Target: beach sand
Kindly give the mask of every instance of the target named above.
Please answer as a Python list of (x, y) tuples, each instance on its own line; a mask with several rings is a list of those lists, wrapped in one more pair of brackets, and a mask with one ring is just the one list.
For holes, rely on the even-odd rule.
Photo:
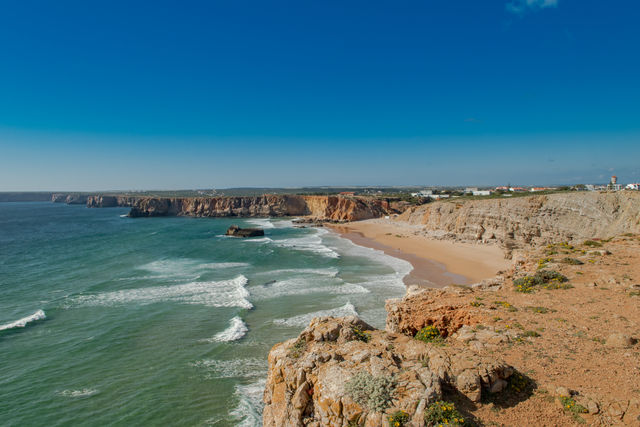
[(507, 270), (512, 262), (504, 258), (504, 252), (497, 245), (476, 244), (437, 240), (421, 235), (419, 226), (383, 219), (374, 219), (329, 226), (331, 229), (359, 245), (383, 251), (387, 254), (410, 262), (414, 268), (410, 274), (405, 277), (405, 285), (414, 284), (435, 287), (441, 287), (453, 284), (468, 285), (496, 275), (498, 271)]

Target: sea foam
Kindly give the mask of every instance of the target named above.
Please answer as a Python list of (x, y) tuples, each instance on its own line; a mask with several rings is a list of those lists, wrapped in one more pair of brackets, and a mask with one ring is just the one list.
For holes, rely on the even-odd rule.
[(339, 258), (340, 256), (338, 253), (327, 246), (323, 243), (322, 236), (328, 233), (326, 230), (320, 229), (316, 229), (314, 233), (305, 235), (301, 237), (297, 237), (275, 240), (273, 241), (275, 245), (282, 247), (290, 248), (296, 250), (313, 252), (330, 258)]
[(273, 223), (267, 218), (254, 218), (250, 219), (246, 219), (245, 221), (252, 225), (260, 228), (267, 229), (273, 228), (275, 227)]
[(240, 359), (226, 360), (208, 359), (198, 360), (190, 365), (205, 372), (204, 379), (210, 379), (233, 378), (258, 378), (266, 374), (268, 366), (266, 359), (258, 358), (252, 358), (248, 359)]
[(29, 316), (20, 319), (13, 322), (2, 325), (0, 325), (0, 331), (13, 329), (16, 328), (24, 328), (29, 324), (36, 321), (46, 319), (45, 311), (41, 310), (37, 310), (37, 311)]
[(313, 318), (328, 316), (341, 317), (353, 315), (358, 317), (358, 313), (353, 305), (349, 302), (343, 306), (332, 309), (313, 312), (284, 319), (277, 319), (273, 320), (274, 324), (287, 326), (290, 327), (305, 327), (310, 323)]
[(257, 382), (245, 385), (236, 384), (234, 395), (238, 400), (238, 405), (229, 413), (237, 422), (236, 426), (243, 427), (254, 427), (262, 425), (262, 417), (263, 405), (262, 398), (267, 379), (263, 378)]
[(249, 293), (244, 286), (249, 282), (245, 276), (241, 275), (231, 280), (200, 282), (193, 282), (185, 284), (169, 286), (160, 286), (121, 290), (90, 295), (81, 295), (74, 298), (73, 302), (78, 305), (87, 306), (112, 306), (128, 304), (148, 304), (169, 301), (213, 307), (237, 307), (250, 309), (254, 306), (248, 301)]
[(86, 389), (74, 390), (64, 390), (56, 393), (60, 396), (75, 398), (82, 397), (86, 397), (91, 396), (99, 392), (95, 389), (84, 388)]
[(342, 280), (331, 277), (307, 277), (296, 277), (256, 286), (251, 287), (249, 290), (253, 300), (265, 300), (287, 296), (297, 295), (324, 294), (340, 295), (359, 294), (369, 293), (370, 291), (359, 284), (345, 283)]
[(235, 341), (240, 339), (248, 332), (248, 328), (242, 319), (238, 316), (231, 319), (229, 327), (223, 331), (215, 335), (211, 338), (200, 340), (203, 342), (226, 342)]

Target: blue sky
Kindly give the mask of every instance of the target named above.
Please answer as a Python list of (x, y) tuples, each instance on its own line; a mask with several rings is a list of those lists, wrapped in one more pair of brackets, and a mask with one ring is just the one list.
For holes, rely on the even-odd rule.
[(614, 172), (623, 182), (640, 181), (640, 26), (640, 5), (632, 1), (559, 0), (375, 1), (108, 1), (27, 1), (0, 2), (0, 190), (69, 190), (219, 188), (232, 186), (543, 184), (605, 181)]

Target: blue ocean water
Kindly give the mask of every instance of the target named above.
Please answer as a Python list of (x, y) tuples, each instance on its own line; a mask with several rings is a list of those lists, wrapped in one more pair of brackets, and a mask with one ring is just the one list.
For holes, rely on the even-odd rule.
[[(0, 426), (45, 425), (49, 426), (166, 425), (261, 426), (261, 397), (266, 375), (268, 350), (276, 343), (296, 336), (314, 316), (357, 314), (376, 327), (384, 327), (384, 299), (404, 295), (402, 279), (412, 268), (407, 262), (358, 246), (324, 229), (294, 228), (290, 219), (227, 219), (171, 217), (130, 219), (123, 208), (88, 209), (82, 206), (45, 203), (0, 203)], [(240, 239), (223, 236), (230, 224), (264, 227), (265, 238)]]

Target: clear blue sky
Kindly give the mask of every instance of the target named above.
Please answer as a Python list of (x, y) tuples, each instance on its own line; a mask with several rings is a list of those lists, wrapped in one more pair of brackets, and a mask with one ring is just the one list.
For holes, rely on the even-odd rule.
[(218, 188), (234, 186), (373, 185), (549, 184), (606, 181), (613, 172), (624, 182), (640, 182), (640, 5), (635, 1), (556, 0), (362, 1), (64, 1), (0, 1), (0, 190), (69, 190)]

